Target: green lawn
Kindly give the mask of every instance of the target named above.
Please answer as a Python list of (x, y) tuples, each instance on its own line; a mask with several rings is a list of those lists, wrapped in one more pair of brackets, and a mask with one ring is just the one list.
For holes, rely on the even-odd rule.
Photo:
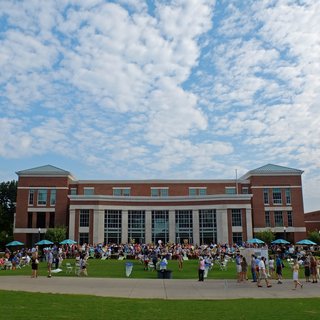
[(132, 299), (127, 299), (109, 298), (81, 295), (67, 295), (53, 294), (0, 291), (0, 307), (2, 318), (19, 319), (109, 319), (115, 320), (119, 319), (142, 320), (157, 319), (192, 320), (200, 318), (205, 319), (243, 319), (247, 320), (254, 319), (264, 320), (277, 319), (319, 319), (320, 309), (320, 299), (264, 299), (258, 300), (250, 299), (228, 300), (204, 301), (199, 300), (185, 301), (178, 300)]
[[(112, 260), (89, 259), (87, 268), (89, 277), (125, 278), (125, 265), (127, 260), (120, 261), (111, 259)], [(173, 279), (194, 279), (198, 278), (197, 269), (198, 260), (192, 260), (184, 261), (183, 270), (181, 271), (178, 270), (178, 262), (175, 260), (169, 260), (168, 269), (173, 270)], [(208, 279), (236, 279), (236, 270), (234, 262), (229, 262), (227, 270), (220, 270), (219, 265), (214, 265), (213, 270), (209, 271)], [(129, 260), (134, 264), (132, 273), (130, 278), (147, 278), (151, 279), (157, 277), (157, 272), (144, 270), (144, 266), (137, 260)], [(29, 266), (15, 270), (0, 270), (0, 275), (31, 275), (31, 267)], [(74, 272), (70, 274), (66, 274), (65, 269), (66, 271), (65, 265), (67, 261), (74, 265), (74, 260), (64, 260), (62, 267), (63, 271), (53, 275), (56, 276), (69, 276), (74, 277), (76, 276)], [(47, 276), (47, 267), (45, 262), (41, 262), (39, 265), (39, 276)], [(286, 266), (283, 271), (284, 278), (292, 279), (292, 272), (290, 267)], [(248, 272), (249, 279), (251, 279), (251, 273)], [(303, 277), (302, 270), (301, 271), (300, 277)]]

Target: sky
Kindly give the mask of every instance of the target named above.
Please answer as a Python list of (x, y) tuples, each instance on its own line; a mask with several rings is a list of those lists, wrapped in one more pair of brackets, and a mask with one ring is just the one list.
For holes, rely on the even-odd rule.
[(316, 0), (215, 0), (45, 0), (0, 0), (0, 181), (17, 180), (17, 171), (50, 164), (69, 171), (78, 179), (230, 179), (269, 163), (303, 170), (303, 188), (305, 212), (319, 210), (320, 154), (320, 1)]

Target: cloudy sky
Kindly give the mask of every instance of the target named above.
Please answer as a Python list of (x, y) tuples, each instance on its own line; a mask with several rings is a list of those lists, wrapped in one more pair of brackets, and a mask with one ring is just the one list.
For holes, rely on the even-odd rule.
[(320, 209), (319, 191), (320, 173), (320, 0), (263, 0), (259, 1), (225, 0), (45, 0), (0, 0), (0, 182), (16, 178), (15, 171), (51, 164), (70, 171), (79, 179), (234, 178), (236, 168), (239, 176), (252, 169), (271, 163), (303, 170), (305, 211)]

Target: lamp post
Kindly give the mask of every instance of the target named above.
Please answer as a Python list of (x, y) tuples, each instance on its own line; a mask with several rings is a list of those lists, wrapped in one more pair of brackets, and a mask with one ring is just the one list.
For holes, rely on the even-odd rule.
[(287, 229), (285, 225), (283, 229), (284, 231), (284, 240), (288, 240), (286, 238), (286, 233)]
[(41, 228), (38, 228), (38, 243), (41, 239)]

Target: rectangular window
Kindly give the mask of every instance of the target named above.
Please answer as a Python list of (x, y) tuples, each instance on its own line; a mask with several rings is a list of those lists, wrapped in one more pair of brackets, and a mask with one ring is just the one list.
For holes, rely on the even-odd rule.
[(290, 188), (287, 188), (285, 191), (286, 199), (286, 203), (287, 205), (291, 205), (291, 192)]
[(237, 244), (242, 245), (242, 233), (240, 232), (234, 232), (233, 231), (232, 236), (233, 243)]
[(265, 211), (265, 226), (267, 227), (271, 227), (270, 217), (270, 213), (269, 211)]
[(242, 218), (241, 209), (232, 209), (232, 226), (242, 226)]
[(126, 188), (113, 188), (113, 196), (130, 196), (130, 191), (132, 190), (128, 187)]
[(225, 194), (236, 194), (236, 187), (225, 187)]
[(84, 190), (84, 195), (94, 195), (94, 188), (92, 187), (85, 187)]
[(282, 200), (281, 189), (279, 188), (273, 188), (273, 204), (282, 204)]
[(249, 188), (247, 187), (242, 187), (242, 194), (249, 194)]
[(288, 227), (292, 227), (293, 226), (293, 222), (292, 211), (288, 211), (287, 214), (288, 223)]
[(107, 243), (114, 243), (118, 244), (121, 243), (121, 237), (122, 221), (121, 217), (122, 215), (122, 211), (120, 210), (105, 210), (104, 229), (104, 242)]
[(36, 228), (46, 228), (46, 213), (44, 212), (38, 212), (37, 215)]
[(217, 243), (217, 231), (216, 214), (216, 210), (214, 209), (202, 209), (200, 210), (199, 211), (199, 226), (200, 240), (201, 244), (205, 244), (209, 245), (213, 243)]
[(266, 188), (264, 188), (263, 192), (263, 196), (264, 204), (267, 205), (269, 204), (269, 190)]
[(77, 188), (71, 188), (70, 191), (70, 195), (77, 195)]
[(193, 243), (193, 227), (192, 214), (192, 210), (175, 210), (176, 236), (176, 242), (179, 243)]
[(81, 209), (83, 210), (80, 210), (80, 215), (79, 219), (80, 223), (80, 227), (89, 227), (89, 210), (85, 209)]
[(47, 190), (45, 189), (41, 189), (39, 190), (38, 191), (38, 205), (46, 205), (47, 201)]
[(168, 197), (169, 193), (168, 192), (169, 188), (168, 187), (160, 188), (155, 188), (151, 187), (151, 196), (154, 197)]
[(164, 189), (160, 189), (160, 197), (167, 197), (168, 195), (168, 189), (166, 188)]
[(49, 223), (49, 228), (54, 228), (55, 226), (55, 214), (54, 212), (50, 212)]
[(28, 212), (28, 223), (27, 221), (28, 228), (32, 228), (33, 214), (32, 212)]
[(89, 234), (87, 233), (79, 233), (79, 244), (81, 245), (90, 243), (89, 242)]
[(34, 194), (35, 190), (34, 189), (30, 189), (32, 190), (29, 190), (28, 205), (32, 205), (30, 206), (34, 205)]
[(194, 187), (189, 187), (189, 196), (205, 196), (207, 193), (207, 191), (205, 187), (200, 187), (202, 188), (198, 187), (196, 188)]
[(282, 211), (275, 211), (274, 214), (275, 223), (275, 227), (282, 227), (284, 226), (283, 221), (283, 216)]
[(156, 210), (152, 211), (152, 242), (156, 244), (163, 243), (161, 244), (166, 244), (169, 240), (169, 211), (167, 210)]
[(55, 206), (56, 202), (56, 189), (52, 189), (50, 192), (50, 206)]
[(145, 211), (141, 210), (129, 210), (128, 213), (128, 243), (141, 243), (139, 244), (145, 243)]

